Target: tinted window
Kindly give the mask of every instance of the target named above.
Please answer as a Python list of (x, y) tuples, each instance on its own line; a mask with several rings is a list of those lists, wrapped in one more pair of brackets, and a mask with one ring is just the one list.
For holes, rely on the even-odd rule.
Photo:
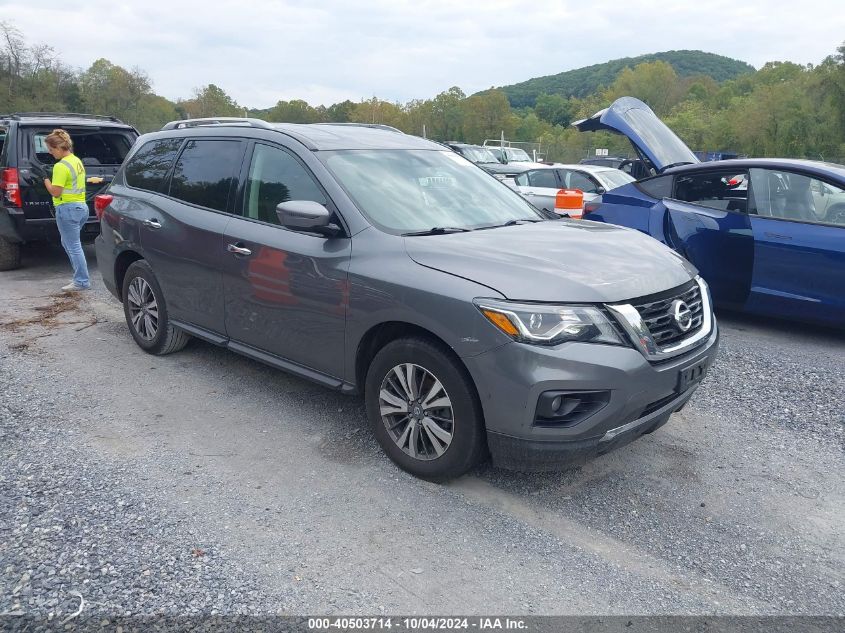
[(672, 176), (662, 176), (640, 181), (637, 186), (647, 194), (655, 198), (660, 199), (671, 197), (672, 189)]
[(292, 200), (307, 200), (326, 204), (327, 200), (314, 180), (306, 170), (292, 155), (281, 149), (261, 144), (256, 144), (247, 182), (244, 215), (250, 218), (272, 223), (279, 224), (276, 207), (280, 203)]
[(572, 171), (574, 172), (569, 172), (569, 177), (567, 183), (567, 187), (571, 189), (578, 189), (585, 193), (596, 193), (597, 191), (598, 185), (594, 182), (586, 175), (582, 173)]
[[(74, 153), (87, 166), (110, 165), (118, 165), (122, 163), (128, 153), (134, 139), (124, 132), (116, 130), (109, 131), (96, 129), (90, 130), (79, 128), (75, 129), (71, 128), (67, 130), (71, 137), (73, 143)], [(51, 164), (55, 162), (47, 150), (45, 138), (52, 130), (47, 131), (39, 130), (32, 135), (33, 148), (38, 161), (42, 163)]]
[(550, 169), (546, 169), (544, 170), (537, 170), (528, 173), (528, 179), (531, 186), (546, 188), (559, 188), (554, 171)]
[(124, 173), (126, 181), (129, 186), (156, 192), (161, 191), (166, 177), (182, 143), (182, 139), (163, 139), (146, 143), (131, 159), (127, 164)]
[(762, 169), (750, 169), (751, 181), (750, 212), (763, 216), (809, 222), (827, 223), (845, 226), (845, 191), (841, 188), (812, 177), (786, 171)]
[(703, 173), (688, 175), (680, 175), (675, 178), (675, 199), (721, 210), (745, 212), (747, 208), (747, 184), (745, 174), (734, 171), (711, 171)]
[(229, 193), (242, 157), (242, 146), (239, 141), (219, 140), (192, 140), (187, 143), (176, 164), (170, 184), (170, 195), (184, 201), (219, 211), (226, 211)]
[(518, 175), (514, 179), (515, 183), (519, 186), (528, 186), (528, 173), (523, 173)]

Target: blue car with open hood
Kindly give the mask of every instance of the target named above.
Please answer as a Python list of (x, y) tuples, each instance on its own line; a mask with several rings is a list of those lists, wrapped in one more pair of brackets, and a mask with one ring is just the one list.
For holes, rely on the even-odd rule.
[(838, 327), (845, 327), (845, 165), (794, 159), (737, 159), (701, 163), (687, 146), (640, 100), (625, 96), (591, 117), (572, 124), (581, 131), (609, 131), (625, 135), (653, 175), (604, 193), (600, 204), (585, 208), (586, 218), (636, 229), (668, 245), (695, 265), (709, 284), (715, 302), (720, 305), (762, 315), (820, 323)]

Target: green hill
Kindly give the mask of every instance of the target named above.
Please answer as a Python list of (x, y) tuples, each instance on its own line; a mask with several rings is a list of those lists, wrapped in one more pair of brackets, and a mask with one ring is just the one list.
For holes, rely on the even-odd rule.
[(601, 87), (610, 85), (625, 67), (633, 67), (644, 62), (664, 61), (672, 65), (679, 76), (707, 75), (720, 82), (735, 78), (739, 75), (756, 71), (753, 67), (745, 62), (714, 54), (701, 51), (682, 50), (656, 53), (614, 60), (553, 75), (535, 78), (516, 84), (500, 87), (508, 97), (512, 107), (533, 106), (538, 95), (545, 93), (581, 98), (594, 93)]

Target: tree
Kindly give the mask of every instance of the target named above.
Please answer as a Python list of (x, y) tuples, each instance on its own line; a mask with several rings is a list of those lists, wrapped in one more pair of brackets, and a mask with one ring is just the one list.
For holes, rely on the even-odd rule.
[(221, 116), (230, 116), (234, 117), (243, 116), (244, 109), (240, 106), (222, 89), (214, 84), (210, 84), (194, 90), (194, 98), (190, 100), (177, 102), (177, 107), (181, 106), (188, 118), (199, 118)]
[(567, 126), (572, 122), (573, 109), (573, 105), (571, 101), (560, 95), (555, 95), (541, 94), (537, 98), (534, 110), (537, 117), (553, 125)]
[(499, 138), (503, 132), (506, 138), (512, 137), (518, 121), (512, 112), (506, 95), (501, 90), (491, 90), (471, 96), (462, 102), (464, 121), (464, 139), (473, 143), (479, 143), (488, 138)]
[(630, 96), (638, 98), (648, 104), (658, 116), (668, 115), (671, 110), (682, 98), (682, 89), (677, 74), (671, 65), (663, 61), (657, 61), (641, 64), (632, 69), (627, 67), (622, 71), (605, 94), (608, 103), (622, 96)]
[(90, 68), (82, 74), (79, 81), (82, 98), (88, 111), (94, 114), (117, 116), (122, 119), (131, 119), (142, 96), (150, 93), (150, 82), (145, 73), (137, 68), (129, 71), (101, 57), (94, 62)]

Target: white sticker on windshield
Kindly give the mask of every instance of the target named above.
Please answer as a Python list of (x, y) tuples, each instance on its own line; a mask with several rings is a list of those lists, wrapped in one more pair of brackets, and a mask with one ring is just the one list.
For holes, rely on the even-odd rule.
[(449, 176), (438, 175), (436, 176), (422, 177), (418, 178), (418, 182), (421, 187), (436, 188), (441, 189), (454, 188), (456, 184), (455, 179)]

